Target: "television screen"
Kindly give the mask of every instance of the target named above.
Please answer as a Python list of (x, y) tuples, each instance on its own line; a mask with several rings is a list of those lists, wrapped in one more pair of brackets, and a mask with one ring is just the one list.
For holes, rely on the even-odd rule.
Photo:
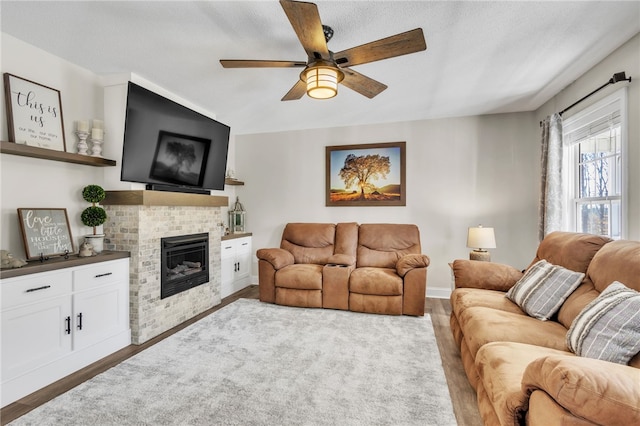
[(123, 147), (121, 181), (146, 183), (148, 189), (158, 189), (193, 192), (224, 189), (224, 185), (230, 129), (225, 125), (129, 81)]

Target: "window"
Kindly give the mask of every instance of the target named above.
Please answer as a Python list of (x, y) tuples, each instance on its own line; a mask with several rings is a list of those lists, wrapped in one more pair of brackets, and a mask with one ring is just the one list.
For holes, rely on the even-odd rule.
[(626, 89), (621, 89), (594, 105), (566, 119), (563, 124), (563, 142), (565, 151), (563, 173), (566, 206), (565, 227), (569, 230), (607, 236), (614, 239), (624, 238), (626, 230), (625, 198), (626, 178), (625, 156), (626, 150)]

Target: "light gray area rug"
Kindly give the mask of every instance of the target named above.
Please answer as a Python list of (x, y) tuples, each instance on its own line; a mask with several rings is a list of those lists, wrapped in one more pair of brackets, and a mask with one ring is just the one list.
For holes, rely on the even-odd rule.
[(263, 303), (256, 300), (240, 299), (14, 421), (12, 425), (326, 425), (456, 425), (455, 419), (430, 317), (385, 316), (332, 310), (293, 308)]

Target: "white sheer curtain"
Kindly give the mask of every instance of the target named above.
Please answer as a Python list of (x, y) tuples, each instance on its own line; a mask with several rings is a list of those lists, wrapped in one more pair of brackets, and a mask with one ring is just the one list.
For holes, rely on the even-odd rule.
[(562, 138), (562, 117), (557, 112), (545, 119), (542, 123), (541, 180), (541, 194), (539, 208), (539, 239), (542, 240), (548, 233), (562, 229), (562, 201), (563, 197), (562, 176), (562, 159), (563, 155)]

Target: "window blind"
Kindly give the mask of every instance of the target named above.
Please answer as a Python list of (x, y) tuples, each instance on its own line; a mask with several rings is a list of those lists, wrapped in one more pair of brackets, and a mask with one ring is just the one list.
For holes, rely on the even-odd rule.
[(609, 129), (610, 127), (620, 125), (621, 121), (621, 102), (619, 98), (611, 102), (576, 115), (576, 118), (571, 117), (563, 121), (563, 144), (566, 148)]

